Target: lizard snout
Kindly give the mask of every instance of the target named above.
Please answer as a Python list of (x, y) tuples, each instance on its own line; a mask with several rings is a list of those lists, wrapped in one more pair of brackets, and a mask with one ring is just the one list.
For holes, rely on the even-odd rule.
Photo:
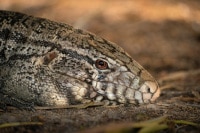
[[(143, 96), (143, 99), (144, 103), (147, 103), (155, 101), (159, 96), (160, 94), (160, 90), (158, 85), (157, 82), (149, 81), (145, 81), (143, 85), (140, 87), (139, 91), (142, 92)], [(139, 98), (138, 100), (140, 100)]]

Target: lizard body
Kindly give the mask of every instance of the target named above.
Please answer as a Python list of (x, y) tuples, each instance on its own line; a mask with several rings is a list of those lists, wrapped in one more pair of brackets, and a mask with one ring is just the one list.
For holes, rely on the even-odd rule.
[(93, 34), (79, 29), (76, 29), (66, 24), (51, 21), (46, 19), (34, 17), (20, 13), (7, 11), (0, 11), (0, 103), (1, 107), (5, 107), (7, 104), (20, 108), (24, 108), (32, 106), (32, 104), (40, 106), (62, 106), (75, 105), (81, 103), (95, 102), (116, 103), (120, 103), (124, 104), (128, 103), (139, 104), (152, 102), (159, 96), (160, 90), (156, 81), (144, 68), (129, 56), (125, 51), (115, 44)]

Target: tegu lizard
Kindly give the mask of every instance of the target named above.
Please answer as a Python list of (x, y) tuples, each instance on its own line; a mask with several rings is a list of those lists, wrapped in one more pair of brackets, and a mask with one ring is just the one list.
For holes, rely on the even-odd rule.
[(102, 102), (107, 105), (114, 104), (140, 104), (153, 102), (160, 95), (160, 90), (156, 81), (144, 68), (127, 54), (122, 48), (111, 42), (86, 31), (74, 28), (70, 25), (51, 21), (51, 20), (31, 16), (20, 13), (8, 11), (0, 11), (0, 107), (4, 108), (9, 105), (19, 108), (33, 108), (33, 104), (39, 106), (50, 106), (54, 107), (75, 105), (84, 103), (97, 102)]

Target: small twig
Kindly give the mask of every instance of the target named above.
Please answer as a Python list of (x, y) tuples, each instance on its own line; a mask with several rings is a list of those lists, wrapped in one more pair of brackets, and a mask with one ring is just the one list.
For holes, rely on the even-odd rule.
[(159, 83), (161, 83), (167, 81), (171, 81), (185, 78), (189, 76), (192, 76), (200, 74), (200, 69), (196, 69), (198, 70), (185, 71), (175, 72), (163, 77), (159, 79)]
[(167, 84), (160, 87), (161, 90), (164, 90), (174, 88), (178, 90), (182, 90), (182, 87), (180, 87), (180, 84), (174, 83), (169, 83), (171, 84)]
[(3, 128), (11, 127), (22, 126), (27, 126), (34, 125), (32, 126), (39, 125), (43, 125), (43, 123), (39, 122), (14, 122), (12, 123), (8, 123), (0, 124), (0, 129)]
[(177, 101), (178, 100), (186, 102), (193, 101), (191, 102), (195, 101), (193, 102), (198, 102), (199, 104), (200, 100), (200, 99), (199, 99), (192, 97), (186, 97), (178, 96), (180, 97), (175, 97), (170, 100), (172, 100)]
[[(51, 107), (51, 106), (40, 107), (42, 106), (35, 106), (34, 109), (39, 110), (48, 110), (63, 109), (69, 109), (73, 108), (82, 109), (90, 107), (95, 107), (102, 106), (105, 104), (101, 102), (99, 103), (91, 102), (89, 103), (80, 104), (76, 105), (72, 105), (60, 106)], [(11, 106), (10, 106), (6, 109), (13, 110), (18, 109), (16, 108), (15, 108)]]
[(196, 126), (196, 127), (200, 125), (198, 124), (193, 122), (182, 120), (173, 120), (174, 123), (178, 124), (182, 124), (187, 125)]

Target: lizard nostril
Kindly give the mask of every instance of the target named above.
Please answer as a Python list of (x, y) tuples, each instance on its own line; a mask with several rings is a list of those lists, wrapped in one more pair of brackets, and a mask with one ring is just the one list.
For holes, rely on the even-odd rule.
[(149, 93), (151, 92), (151, 91), (149, 87), (147, 89), (148, 94)]

